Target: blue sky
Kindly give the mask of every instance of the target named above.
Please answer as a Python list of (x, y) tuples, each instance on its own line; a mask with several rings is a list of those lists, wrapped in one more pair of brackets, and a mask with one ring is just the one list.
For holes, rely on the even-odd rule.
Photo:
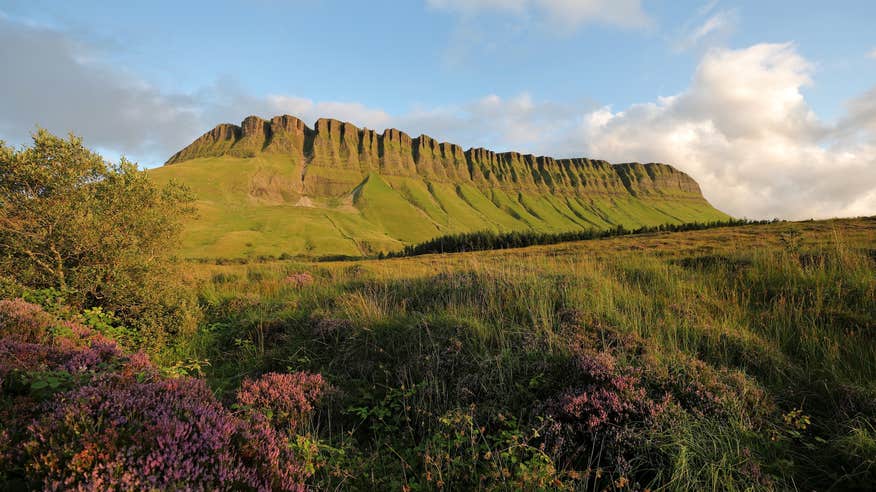
[[(389, 125), (461, 144), (562, 156), (586, 155), (614, 160), (666, 160), (695, 176), (712, 202), (736, 215), (801, 217), (876, 213), (876, 90), (876, 2), (863, 1), (477, 0), (427, 0), (361, 2), (277, 0), (192, 2), (0, 1), (0, 61), (16, 75), (0, 83), (0, 138), (22, 145), (36, 124), (61, 133), (72, 130), (112, 159), (123, 153), (147, 166), (158, 165), (173, 152), (220, 121), (237, 122), (250, 113), (267, 117), (289, 111), (311, 124), (318, 116), (336, 117), (381, 130)], [(856, 182), (825, 178), (838, 170), (858, 176)]]

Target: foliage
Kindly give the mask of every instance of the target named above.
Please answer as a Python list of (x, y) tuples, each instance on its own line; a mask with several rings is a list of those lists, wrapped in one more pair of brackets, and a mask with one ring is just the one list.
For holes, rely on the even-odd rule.
[(29, 289), (53, 289), (63, 295), (66, 302), (82, 307), (101, 307), (115, 312), (129, 323), (156, 330), (163, 324), (182, 324), (185, 320), (181, 296), (167, 281), (164, 254), (176, 241), (181, 229), (181, 219), (191, 212), (191, 198), (185, 188), (171, 183), (160, 189), (134, 164), (124, 159), (118, 165), (110, 164), (83, 146), (81, 140), (71, 136), (66, 140), (40, 129), (33, 137), (33, 146), (20, 149), (0, 145), (0, 273), (11, 276)]
[[(53, 490), (77, 489), (82, 490), (304, 490), (304, 482), (315, 472), (312, 464), (305, 461), (313, 455), (296, 432), (308, 418), (326, 385), (318, 374), (271, 375), (247, 383), (238, 396), (238, 404), (247, 411), (234, 411), (220, 404), (203, 380), (189, 377), (164, 378), (143, 353), (127, 355), (112, 341), (87, 326), (55, 319), (35, 305), (19, 299), (0, 301), (4, 329), (0, 341), (0, 483), (8, 488), (16, 484)], [(264, 404), (272, 405), (283, 418), (272, 419), (260, 411), (248, 410)], [(273, 400), (264, 402), (264, 391), (281, 391), (285, 397), (278, 406)], [(65, 330), (51, 329), (61, 324)], [(85, 317), (93, 320), (95, 312)]]
[(121, 320), (112, 312), (105, 311), (100, 307), (91, 308), (83, 310), (80, 317), (83, 324), (117, 342), (118, 344), (127, 349), (135, 349), (143, 345), (142, 338), (142, 334), (137, 331), (123, 325)]
[(436, 430), (423, 443), (421, 452), (423, 467), (420, 479), (424, 488), (500, 489), (541, 490), (561, 486), (560, 476), (550, 457), (539, 444), (541, 433), (548, 426), (545, 422), (532, 429), (522, 429), (516, 418), (498, 414), (490, 429), (478, 425), (473, 409), (455, 409), (439, 417)]

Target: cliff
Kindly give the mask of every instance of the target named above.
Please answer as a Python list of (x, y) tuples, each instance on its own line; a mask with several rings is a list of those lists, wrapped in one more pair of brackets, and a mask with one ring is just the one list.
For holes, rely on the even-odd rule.
[(337, 195), (353, 190), (370, 172), (384, 176), (417, 177), (437, 182), (468, 183), (481, 189), (500, 188), (504, 190), (583, 195), (604, 194), (656, 195), (680, 198), (702, 198), (699, 186), (690, 176), (668, 165), (629, 163), (613, 165), (605, 161), (586, 158), (558, 159), (514, 152), (497, 153), (483, 148), (464, 150), (459, 145), (438, 141), (425, 135), (413, 138), (398, 129), (388, 129), (381, 133), (333, 119), (318, 119), (313, 130), (293, 116), (285, 115), (266, 120), (253, 116), (247, 117), (240, 125), (220, 124), (171, 157), (166, 166), (198, 158), (227, 156), (245, 158), (266, 154), (281, 154), (289, 158), (301, 181), (295, 184), (298, 194)]
[(424, 134), (415, 138), (394, 128), (379, 132), (331, 119), (319, 119), (313, 129), (291, 115), (265, 120), (251, 115), (239, 125), (220, 124), (171, 157), (164, 166), (148, 171), (154, 180), (176, 180), (189, 186), (198, 198), (199, 216), (188, 225), (183, 242), (184, 255), (199, 257), (230, 257), (289, 253), (317, 256), (340, 254), (375, 254), (446, 234), (486, 230), (560, 232), (592, 228), (600, 229), (727, 219), (704, 199), (696, 182), (686, 174), (666, 164), (615, 164), (587, 158), (558, 159), (511, 152), (498, 153), (482, 148), (464, 150), (458, 145), (438, 141)]

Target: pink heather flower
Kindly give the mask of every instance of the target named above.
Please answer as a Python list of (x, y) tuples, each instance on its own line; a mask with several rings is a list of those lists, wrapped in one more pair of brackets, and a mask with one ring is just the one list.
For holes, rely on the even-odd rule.
[(619, 367), (615, 358), (606, 352), (583, 351), (572, 360), (577, 371), (572, 374), (572, 385), (546, 403), (546, 412), (553, 422), (546, 434), (547, 445), (556, 460), (564, 466), (588, 466), (589, 452), (595, 446), (603, 449), (601, 458), (605, 464), (611, 463), (621, 475), (628, 465), (630, 456), (634, 455), (643, 429), (651, 425), (657, 416), (666, 410), (670, 402), (664, 397), (655, 399), (647, 392), (638, 372), (631, 369)]
[(22, 299), (0, 299), (0, 337), (9, 337), (25, 342), (38, 342), (46, 339), (48, 330), (56, 324), (57, 320), (51, 315), (45, 312), (41, 306), (30, 303)]
[(45, 414), (29, 427), (31, 438), (25, 445), (29, 457), (28, 474), (41, 478), (44, 488), (58, 490), (74, 489), (87, 490), (236, 490), (242, 487), (260, 490), (303, 490), (308, 473), (302, 462), (293, 455), (285, 434), (279, 433), (266, 422), (239, 418), (222, 406), (202, 380), (183, 378), (146, 382), (124, 377), (110, 377), (70, 392), (52, 403)]
[[(289, 442), (326, 388), (323, 376), (303, 373), (267, 375), (245, 383), (238, 396), (244, 411), (234, 412), (220, 404), (203, 380), (191, 378), (163, 379), (144, 353), (125, 355), (116, 343), (80, 324), (56, 319), (36, 305), (19, 300), (0, 302), (0, 384), (5, 402), (0, 407), (0, 467), (25, 471), (31, 487), (49, 490), (271, 490), (301, 491), (312, 471), (295, 452)], [(30, 393), (28, 373), (65, 373), (70, 379), (45, 394)], [(59, 328), (50, 342), (52, 326)], [(9, 380), (15, 388), (7, 392)]]
[(290, 433), (297, 429), (304, 418), (313, 410), (313, 406), (323, 394), (327, 386), (325, 381), (321, 375), (302, 372), (294, 373), (268, 373), (255, 380), (247, 380), (243, 382), (237, 393), (237, 401), (240, 406), (251, 412), (258, 412), (264, 414), (270, 412), (271, 418), (278, 427), (285, 426)]

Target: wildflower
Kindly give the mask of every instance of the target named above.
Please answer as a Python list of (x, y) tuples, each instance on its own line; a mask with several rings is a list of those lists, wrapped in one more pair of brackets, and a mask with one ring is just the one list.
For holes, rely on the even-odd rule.
[(300, 424), (304, 416), (311, 412), (316, 401), (321, 397), (327, 386), (321, 375), (298, 372), (288, 374), (268, 373), (256, 380), (247, 380), (243, 382), (237, 394), (238, 405), (251, 412), (259, 412), (266, 416), (270, 414), (276, 426), (285, 426), (288, 431), (294, 431)]

